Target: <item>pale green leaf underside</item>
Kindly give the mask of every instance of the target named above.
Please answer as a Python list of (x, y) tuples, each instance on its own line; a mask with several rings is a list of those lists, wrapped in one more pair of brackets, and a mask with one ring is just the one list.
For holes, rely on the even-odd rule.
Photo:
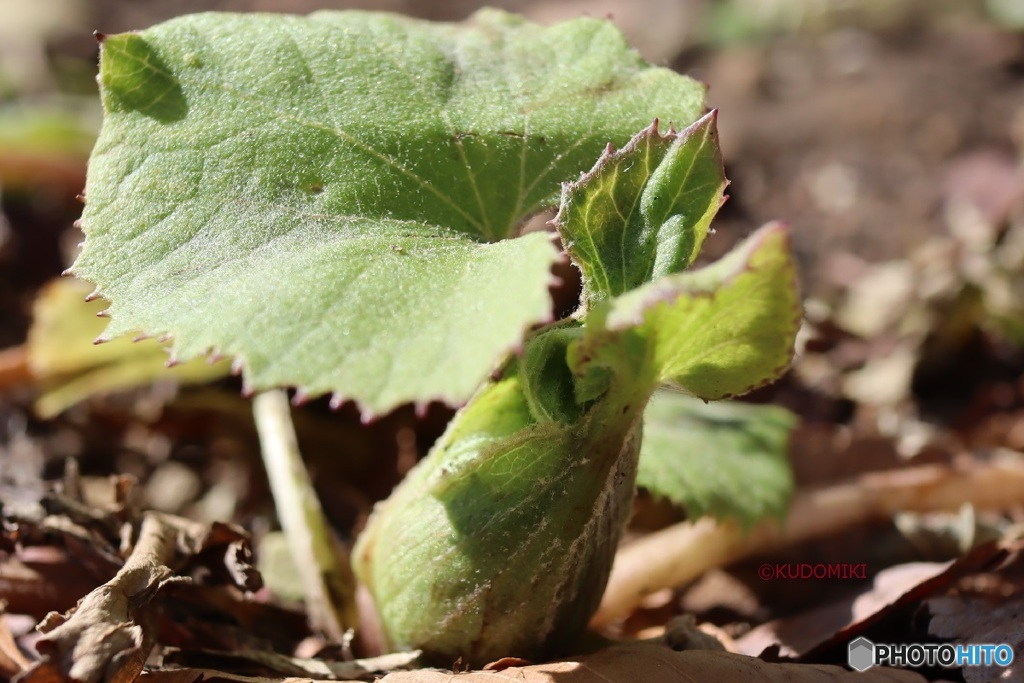
[(789, 247), (788, 230), (781, 224), (767, 224), (719, 261), (701, 269), (662, 277), (601, 305), (588, 317), (585, 336), (573, 351), (572, 363), (582, 375), (608, 368), (628, 382), (646, 384), (671, 383), (700, 398), (711, 400), (741, 395), (779, 377), (791, 361), (801, 310), (795, 267)]
[(655, 124), (640, 132), (620, 151), (606, 151), (595, 166), (577, 182), (564, 184), (559, 213), (555, 221), (571, 256), (583, 273), (584, 302), (588, 308), (607, 298), (617, 296), (651, 280), (686, 269), (699, 253), (712, 219), (723, 201), (723, 191), (727, 184), (717, 140), (716, 113), (712, 112), (682, 131), (660, 134)]
[(548, 281), (556, 250), (542, 233), (511, 240), (524, 217), (553, 202), (559, 183), (589, 166), (608, 142), (620, 144), (656, 117), (685, 126), (701, 114), (704, 88), (687, 78), (643, 64), (607, 21), (579, 20), (544, 29), (497, 12), (483, 12), (468, 26), (423, 23), (383, 14), (323, 12), (309, 16), (203, 14), (183, 17), (137, 34), (110, 35), (103, 42), (100, 78), (106, 116), (89, 168), (83, 224), (88, 239), (73, 272), (93, 282), (112, 303), (109, 337), (131, 330), (173, 335), (175, 352), (183, 358), (213, 350), (238, 358), (253, 389), (291, 384), (312, 395), (328, 392), (360, 401), (368, 412), (383, 412), (405, 401), (464, 400), (529, 326), (550, 316)]
[(655, 395), (645, 411), (644, 433), (639, 464), (638, 485), (685, 508), (692, 518), (708, 515), (736, 518), (747, 526), (768, 516), (780, 517), (785, 512), (793, 486), (787, 455), (789, 433), (795, 422), (793, 415), (780, 407), (729, 402), (705, 403), (701, 400), (660, 390)]

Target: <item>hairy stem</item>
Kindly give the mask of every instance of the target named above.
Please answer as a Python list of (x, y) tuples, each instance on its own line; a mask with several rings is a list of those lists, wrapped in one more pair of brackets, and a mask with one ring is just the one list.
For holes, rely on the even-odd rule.
[(347, 631), (357, 625), (358, 618), (355, 600), (355, 582), (346, 552), (332, 535), (300, 453), (291, 416), (291, 408), (286, 393), (280, 389), (257, 394), (253, 402), (253, 412), (260, 439), (262, 456), (281, 525), (287, 539), (295, 565), (301, 576), (306, 597), (307, 609), (313, 628), (338, 642), (344, 642)]

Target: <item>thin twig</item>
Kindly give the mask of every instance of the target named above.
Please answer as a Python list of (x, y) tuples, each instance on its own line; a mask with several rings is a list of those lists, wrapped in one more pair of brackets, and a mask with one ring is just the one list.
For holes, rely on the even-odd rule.
[(25, 345), (6, 348), (0, 351), (0, 392), (16, 387), (29, 384), (35, 379), (29, 362), (27, 349)]
[(653, 533), (623, 547), (617, 555), (601, 606), (591, 622), (591, 626), (601, 626), (629, 614), (647, 595), (692, 581), (708, 570), (754, 555), (834, 533), (838, 530), (873, 520), (887, 518), (900, 511), (918, 512), (953, 511), (968, 503), (979, 509), (1004, 510), (1024, 503), (1024, 460), (1017, 453), (1013, 456), (952, 466), (934, 465), (864, 475), (849, 483), (799, 493), (795, 496), (784, 524), (764, 521), (746, 534), (737, 523), (706, 518), (678, 524)]

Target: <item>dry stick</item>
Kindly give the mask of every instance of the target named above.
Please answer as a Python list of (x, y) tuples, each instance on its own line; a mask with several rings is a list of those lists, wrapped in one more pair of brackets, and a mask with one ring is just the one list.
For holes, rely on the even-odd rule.
[(827, 535), (841, 529), (872, 520), (887, 518), (900, 511), (919, 512), (955, 510), (967, 503), (979, 509), (1003, 510), (1024, 503), (1024, 459), (1015, 456), (951, 466), (937, 465), (866, 474), (848, 483), (799, 493), (795, 496), (783, 527), (773, 522), (762, 522), (747, 534), (734, 522), (718, 522), (709, 518), (677, 524), (653, 533), (623, 547), (617, 554), (607, 588), (598, 611), (591, 621), (592, 626), (605, 625), (630, 613), (649, 594), (694, 580), (706, 571), (766, 551)]
[(29, 361), (28, 351), (25, 345), (4, 348), (0, 352), (0, 392), (7, 389), (28, 384), (32, 382), (34, 378)]
[(355, 581), (347, 556), (333, 538), (300, 453), (291, 416), (291, 408), (285, 391), (275, 390), (258, 394), (253, 401), (253, 412), (261, 444), (262, 454), (278, 515), (296, 566), (302, 577), (308, 611), (312, 627), (338, 643), (345, 641), (347, 631), (357, 625), (358, 617), (355, 601)]

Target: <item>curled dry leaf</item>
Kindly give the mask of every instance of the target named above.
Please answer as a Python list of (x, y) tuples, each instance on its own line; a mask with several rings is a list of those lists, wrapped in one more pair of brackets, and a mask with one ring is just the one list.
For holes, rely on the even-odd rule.
[(174, 579), (174, 573), (167, 565), (173, 560), (177, 531), (156, 515), (147, 515), (143, 520), (138, 540), (133, 551), (115, 577), (90, 593), (74, 608), (66, 614), (51, 613), (37, 628), (46, 634), (37, 644), (37, 649), (42, 656), (21, 678), (21, 683), (35, 683), (59, 681), (73, 681), (77, 683), (126, 682), (134, 680), (141, 671), (153, 642), (152, 629), (145, 628), (145, 615), (139, 614), (162, 585)]
[(29, 615), (39, 618), (51, 611), (64, 611), (74, 605), (79, 598), (101, 582), (114, 574), (116, 568), (97, 579), (96, 573), (89, 571), (88, 560), (84, 562), (71, 553), (50, 547), (29, 546), (7, 555), (0, 562), (0, 601), (5, 604), (7, 613)]
[[(66, 613), (51, 612), (37, 628), (45, 634), (36, 645), (41, 658), (19, 677), (20, 683), (51, 683), (55, 681), (86, 683), (133, 681), (139, 674), (156, 641), (158, 631), (154, 599), (167, 584), (188, 582), (183, 577), (196, 563), (203, 563), (215, 581), (219, 572), (222, 579), (244, 589), (259, 588), (258, 576), (249, 564), (244, 534), (227, 524), (204, 525), (157, 513), (147, 513), (142, 516), (137, 538), (128, 557), (113, 578), (93, 590)], [(62, 504), (99, 538), (112, 534), (110, 523), (117, 513), (106, 516), (82, 504), (70, 505), (70, 499), (51, 494), (44, 503), (51, 508)], [(23, 521), (18, 528), (30, 535), (32, 524)], [(46, 519), (62, 519), (66, 516), (50, 515)]]

